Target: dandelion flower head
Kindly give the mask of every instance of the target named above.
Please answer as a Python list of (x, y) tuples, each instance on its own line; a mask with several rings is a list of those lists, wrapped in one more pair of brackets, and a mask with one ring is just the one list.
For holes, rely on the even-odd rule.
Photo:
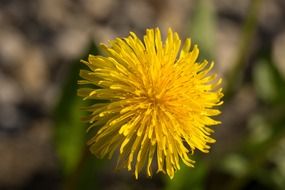
[(88, 61), (82, 61), (89, 69), (80, 71), (81, 79), (78, 84), (89, 86), (79, 88), (78, 95), (88, 99), (98, 100), (86, 110), (91, 111), (87, 119), (90, 124), (88, 129), (94, 129), (95, 133), (88, 143), (91, 152), (98, 156), (111, 158), (115, 152), (118, 157), (117, 165), (134, 172), (137, 179), (140, 172), (145, 171), (148, 176), (152, 176), (153, 170), (165, 173), (173, 178), (175, 171), (179, 170), (181, 161), (189, 167), (194, 167), (194, 162), (190, 157), (196, 149), (206, 153), (210, 150), (209, 144), (216, 141), (210, 137), (213, 130), (209, 127), (220, 123), (211, 117), (221, 113), (216, 107), (222, 104), (221, 97), (222, 97), (221, 80), (214, 74), (209, 73), (214, 64), (210, 64), (205, 60), (201, 62), (197, 62), (199, 51), (197, 45), (191, 46), (191, 39), (186, 39), (182, 47), (178, 34), (169, 29), (166, 40), (162, 42), (160, 30), (156, 29), (147, 29), (142, 42), (132, 31), (127, 38), (117, 38), (109, 42), (108, 46), (103, 44), (101, 46), (105, 56), (89, 55)]

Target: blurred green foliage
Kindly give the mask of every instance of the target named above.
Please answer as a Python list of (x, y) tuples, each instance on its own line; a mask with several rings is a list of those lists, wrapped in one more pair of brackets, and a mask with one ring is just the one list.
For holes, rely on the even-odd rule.
[(73, 64), (69, 73), (69, 77), (64, 85), (61, 97), (56, 108), (55, 113), (55, 120), (56, 124), (55, 129), (55, 140), (59, 158), (61, 162), (62, 166), (62, 170), (65, 175), (69, 173), (74, 170), (78, 163), (84, 149), (85, 143), (85, 125), (81, 122), (80, 117), (82, 117), (83, 112), (79, 109), (84, 105), (80, 98), (76, 96), (77, 88), (76, 84), (78, 79), (79, 79), (78, 75), (79, 67), (80, 67), (79, 63)]
[(191, 187), (192, 190), (200, 190), (205, 189), (205, 183), (204, 183), (206, 175), (208, 171), (208, 167), (206, 162), (200, 162), (199, 158), (195, 158), (197, 161), (194, 168), (190, 168), (184, 165), (181, 166), (181, 170), (176, 173), (174, 179), (172, 180), (167, 180), (167, 186), (166, 190), (183, 189), (188, 189)]
[(274, 64), (267, 59), (261, 59), (256, 65), (253, 75), (254, 79), (254, 83), (255, 89), (259, 98), (263, 101), (269, 104), (280, 104), (280, 103), (285, 101), (284, 96), (285, 98), (285, 84), (284, 80), (281, 75), (278, 71)]
[[(198, 0), (200, 1), (195, 1), (195, 9), (191, 19), (190, 18), (189, 31), (189, 35), (186, 36), (191, 36), (192, 38), (193, 43), (195, 43), (199, 44), (200, 54), (200, 59), (205, 59), (210, 60), (210, 61), (214, 59), (214, 52), (216, 33), (216, 16), (214, 8), (214, 2), (209, 0)], [(203, 60), (198, 60), (201, 61)]]
[[(96, 176), (104, 162), (89, 154), (86, 146), (87, 136), (86, 132), (87, 126), (81, 119), (85, 114), (82, 108), (87, 106), (87, 103), (77, 96), (77, 91), (78, 87), (76, 84), (79, 79), (79, 72), (84, 66), (77, 60), (71, 66), (66, 82), (63, 86), (62, 94), (55, 110), (55, 144), (61, 166), (62, 175), (65, 181), (63, 185), (63, 189), (95, 189), (93, 188), (99, 185)], [(89, 54), (98, 54), (97, 48), (93, 45), (91, 45), (90, 50), (86, 56), (83, 56), (86, 60)]]

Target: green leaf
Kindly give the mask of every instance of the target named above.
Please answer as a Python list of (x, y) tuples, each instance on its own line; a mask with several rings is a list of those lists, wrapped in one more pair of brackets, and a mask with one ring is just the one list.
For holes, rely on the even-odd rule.
[(278, 71), (274, 64), (270, 63), (267, 59), (261, 59), (256, 65), (253, 75), (254, 84), (258, 97), (265, 102), (271, 104), (277, 103), (284, 102), (285, 88), (285, 83), (281, 75)]
[(196, 0), (195, 3), (195, 8), (192, 19), (189, 21), (191, 21), (190, 26), (190, 32), (192, 39), (193, 42), (198, 44), (200, 49), (201, 49), (201, 55), (200, 57), (204, 59), (213, 59), (214, 57), (215, 33), (216, 27), (215, 29), (216, 23), (216, 13), (214, 9), (213, 1), (209, 0)]
[(57, 152), (61, 163), (63, 172), (66, 174), (70, 173), (76, 166), (79, 160), (85, 145), (85, 131), (86, 127), (84, 125), (80, 120), (83, 114), (80, 110), (83, 104), (80, 98), (76, 94), (77, 88), (77, 84), (79, 69), (79, 62), (72, 65), (69, 74), (68, 78), (65, 83), (63, 89), (62, 94), (55, 111), (55, 140)]
[[(77, 96), (77, 91), (78, 87), (77, 82), (80, 79), (79, 74), (80, 69), (85, 66), (80, 63), (78, 58), (76, 62), (71, 65), (67, 78), (64, 84), (63, 83), (62, 93), (54, 112), (55, 124), (55, 144), (57, 152), (61, 166), (63, 174), (67, 176), (75, 170), (83, 155), (86, 148), (86, 123), (81, 122), (81, 118), (86, 114), (81, 109), (86, 103), (82, 99), (82, 98)], [(92, 45), (93, 54), (97, 54), (97, 48)]]
[(187, 166), (181, 163), (181, 169), (175, 173), (175, 175), (173, 179), (168, 179), (167, 183), (166, 190), (178, 190), (183, 189), (200, 190), (205, 189), (205, 178), (206, 178), (209, 167), (207, 162), (203, 160), (201, 160), (201, 157), (197, 157), (196, 161), (195, 166), (194, 168), (187, 167)]

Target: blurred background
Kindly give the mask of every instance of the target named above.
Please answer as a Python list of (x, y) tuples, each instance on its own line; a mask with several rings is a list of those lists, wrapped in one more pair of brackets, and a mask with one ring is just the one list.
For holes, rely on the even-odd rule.
[[(106, 0), (0, 0), (0, 189), (92, 189), (115, 190), (140, 190), (144, 189), (159, 190), (248, 189), (285, 189), (285, 35), (285, 0)], [(213, 145), (210, 154), (196, 153), (193, 158), (197, 161), (194, 169), (183, 167), (176, 174), (173, 180), (161, 174), (155, 175), (151, 179), (141, 175), (139, 180), (135, 180), (133, 175), (124, 171), (114, 171), (115, 160), (99, 160), (88, 152), (86, 145), (86, 125), (79, 120), (84, 113), (79, 109), (85, 103), (76, 96), (79, 69), (85, 67), (78, 62), (86, 58), (89, 53), (98, 54), (97, 45), (101, 42), (105, 42), (116, 37), (126, 37), (131, 30), (142, 37), (146, 28), (159, 26), (164, 35), (170, 26), (183, 38), (191, 37), (193, 42), (198, 44), (201, 50), (200, 59), (215, 60), (215, 70), (224, 80), (225, 103), (221, 108), (223, 113), (219, 118), (224, 124), (215, 127), (214, 137), (218, 141)]]

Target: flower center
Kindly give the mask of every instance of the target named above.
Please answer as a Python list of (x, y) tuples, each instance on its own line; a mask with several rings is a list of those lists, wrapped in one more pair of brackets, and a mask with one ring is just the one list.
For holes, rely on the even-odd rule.
[(162, 103), (163, 101), (162, 94), (158, 92), (153, 88), (149, 88), (151, 89), (148, 89), (146, 96), (147, 100), (154, 105), (157, 105)]

